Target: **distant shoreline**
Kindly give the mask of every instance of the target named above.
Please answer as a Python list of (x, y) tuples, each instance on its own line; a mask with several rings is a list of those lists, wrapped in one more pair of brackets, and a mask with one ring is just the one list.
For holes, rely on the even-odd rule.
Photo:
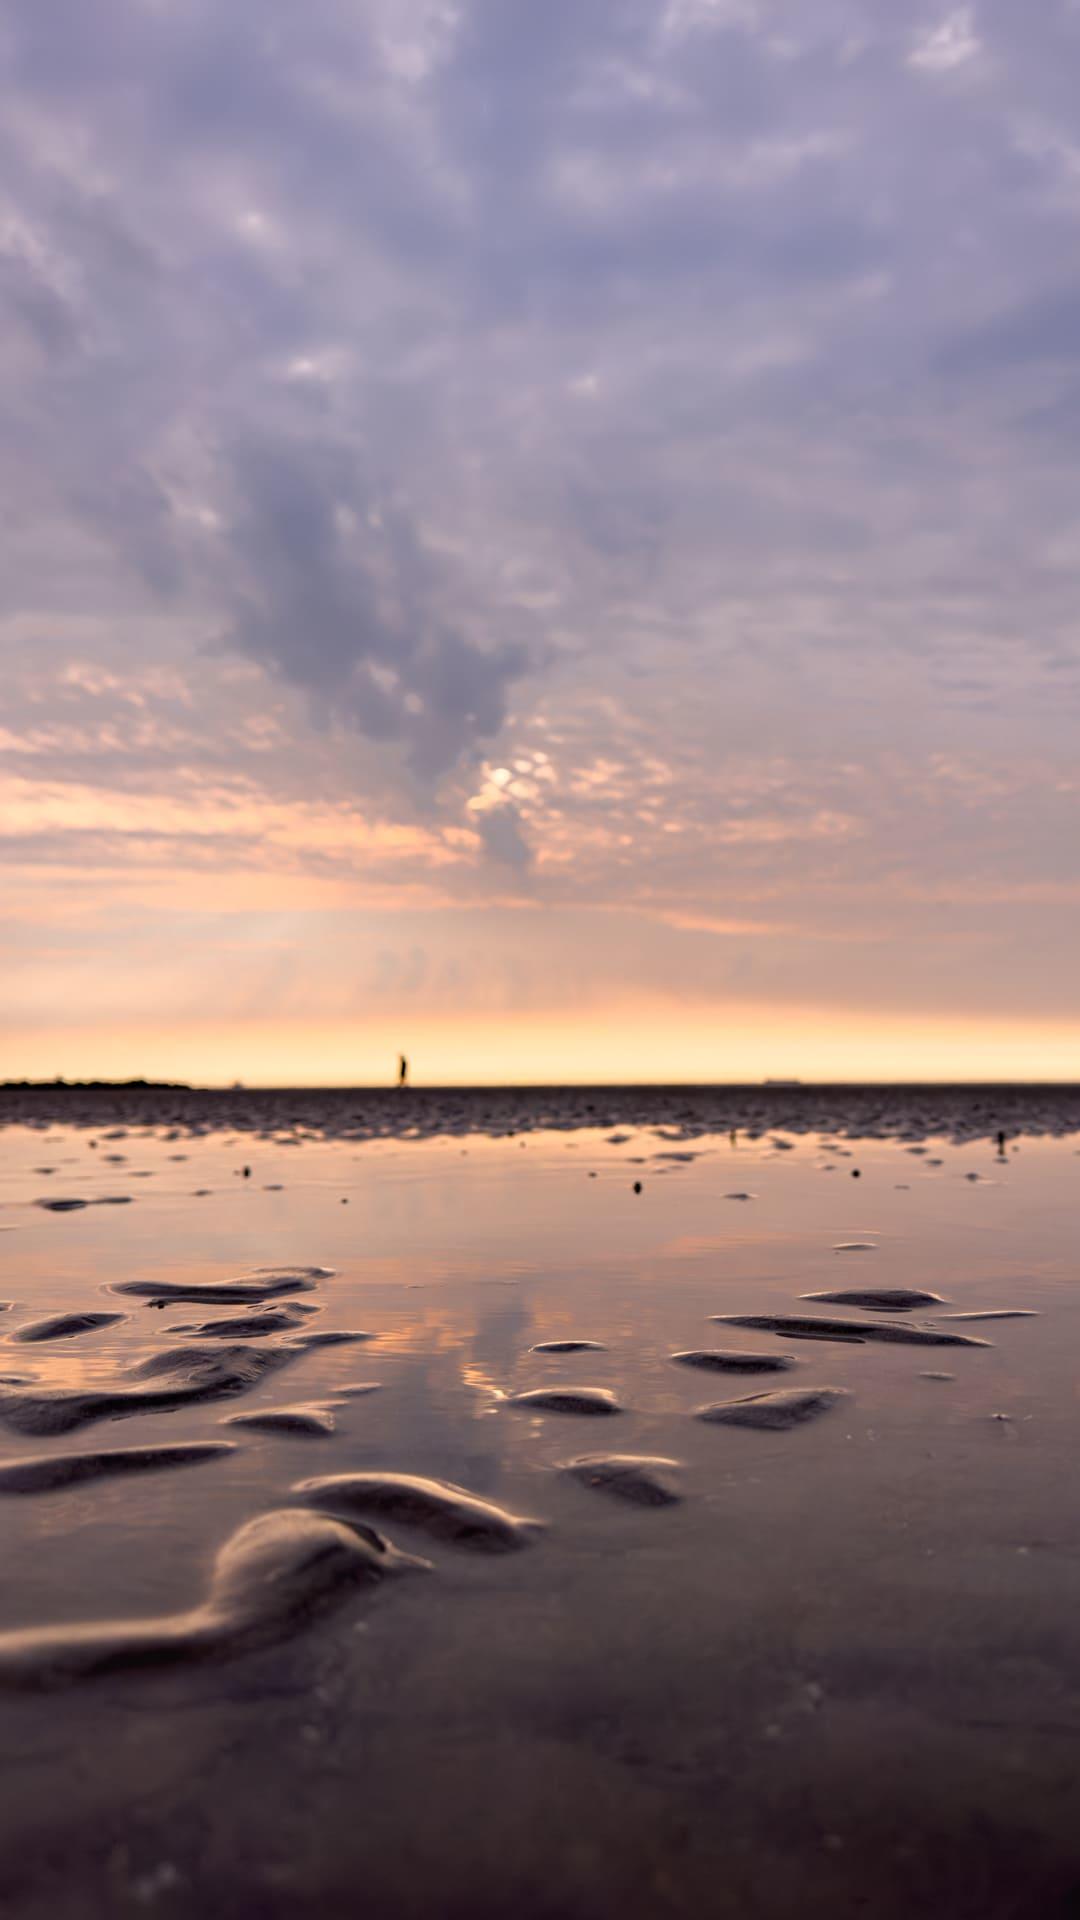
[(417, 1140), (473, 1136), (503, 1139), (543, 1132), (657, 1130), (674, 1141), (740, 1135), (749, 1139), (777, 1133), (920, 1142), (934, 1137), (966, 1142), (1080, 1134), (1080, 1083), (886, 1083), (484, 1087), (197, 1088), (137, 1081), (121, 1083), (8, 1083), (0, 1086), (0, 1127), (65, 1125), (105, 1133), (140, 1128), (171, 1130), (176, 1138), (224, 1132), (276, 1140)]
[(986, 1080), (926, 1079), (823, 1080), (772, 1077), (749, 1081), (597, 1081), (408, 1083), (404, 1089), (391, 1079), (372, 1083), (197, 1083), (147, 1080), (142, 1078), (124, 1080), (14, 1079), (0, 1081), (0, 1095), (17, 1092), (61, 1094), (67, 1092), (173, 1092), (215, 1097), (316, 1096), (336, 1097), (392, 1095), (435, 1096), (653, 1093), (676, 1094), (734, 1093), (805, 1094), (839, 1091), (960, 1091), (1015, 1090), (1055, 1093), (1080, 1091), (1080, 1079), (1040, 1080), (991, 1078)]

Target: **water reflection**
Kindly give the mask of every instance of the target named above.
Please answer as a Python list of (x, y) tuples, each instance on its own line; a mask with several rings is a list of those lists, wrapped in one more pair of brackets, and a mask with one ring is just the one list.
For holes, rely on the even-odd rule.
[[(1022, 1150), (862, 1140), (851, 1182), (851, 1145), (812, 1137), (685, 1141), (680, 1125), (658, 1124), (516, 1141), (333, 1143), (279, 1130), (265, 1139), (109, 1129), (129, 1164), (105, 1164), (85, 1133), (7, 1132), (0, 1195), (0, 1368), (47, 1397), (190, 1379), (189, 1398), (61, 1433), (18, 1434), (0, 1418), (0, 1464), (52, 1462), (60, 1484), (7, 1496), (0, 1628), (90, 1628), (90, 1658), (116, 1646), (94, 1623), (123, 1622), (123, 1646), (151, 1652), (165, 1619), (184, 1642), (176, 1675), (117, 1673), (42, 1699), (5, 1693), (3, 1854), (40, 1878), (47, 1858), (96, 1912), (128, 1910), (131, 1885), (173, 1898), (177, 1910), (343, 1911), (359, 1886), (379, 1912), (482, 1911), (493, 1880), (507, 1912), (572, 1854), (583, 1863), (575, 1913), (699, 1911), (740, 1860), (767, 1875), (785, 1848), (793, 1864), (778, 1912), (820, 1871), (823, 1833), (867, 1848), (864, 1889), (923, 1823), (940, 1873), (971, 1819), (1025, 1837), (1072, 1799), (1068, 1687), (1075, 1634), (1075, 1556), (1067, 1487), (1075, 1449), (1074, 1156), (1068, 1143), (1024, 1140)], [(380, 1549), (328, 1512), (298, 1520), (307, 1481), (375, 1473), (448, 1481), (546, 1525), (523, 1552), (484, 1556), (410, 1522), (407, 1499), (375, 1526), (432, 1569), (414, 1581), (367, 1580)], [(854, 1283), (941, 1295), (941, 1313), (1037, 1307), (1040, 1317), (979, 1324), (988, 1347), (949, 1349), (946, 1369), (917, 1347), (803, 1344), (715, 1325), (714, 1315), (825, 1313), (802, 1298)], [(771, 1384), (679, 1365), (680, 1353), (772, 1341), (796, 1360), (783, 1385), (828, 1396), (828, 1415), (785, 1432), (695, 1420), (701, 1405)], [(334, 1270), (293, 1301), (317, 1310), (217, 1341), (203, 1331), (214, 1307), (115, 1293), (130, 1281), (203, 1288), (283, 1264)], [(63, 1481), (62, 1455), (174, 1445), (207, 1450), (177, 1471), (144, 1467)], [(234, 1413), (300, 1402), (333, 1406), (335, 1431), (319, 1438), (222, 1426)], [(580, 1386), (610, 1389), (624, 1411), (601, 1420), (511, 1408), (510, 1395)], [(46, 1189), (100, 1197), (134, 1166), (146, 1172), (127, 1206), (53, 1215), (33, 1205)], [(12, 1339), (19, 1327), (70, 1312), (123, 1313), (124, 1319), (35, 1347)], [(276, 1567), (288, 1603), (272, 1623), (261, 1610), (263, 1574)], [(114, 1869), (101, 1836), (133, 1832), (136, 1854)], [(186, 1664), (210, 1606), (211, 1660)], [(678, 1877), (689, 1845), (703, 1864), (690, 1898)], [(328, 1605), (305, 1585), (311, 1566), (328, 1569)], [(948, 1911), (993, 1911), (954, 1897), (971, 1864), (949, 1884)], [(375, 1336), (338, 1345), (309, 1341), (309, 1331)], [(236, 1370), (236, 1392), (207, 1393), (220, 1368)], [(533, 1349), (580, 1338), (601, 1345), (563, 1353)]]

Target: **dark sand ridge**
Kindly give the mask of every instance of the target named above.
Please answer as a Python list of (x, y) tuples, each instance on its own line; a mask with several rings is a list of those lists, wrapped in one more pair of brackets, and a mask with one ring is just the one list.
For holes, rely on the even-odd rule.
[(849, 1395), (847, 1389), (826, 1386), (809, 1389), (787, 1389), (748, 1397), (730, 1402), (712, 1404), (696, 1410), (696, 1418), (705, 1422), (730, 1425), (768, 1431), (788, 1431), (826, 1412)]
[(283, 1306), (199, 1323), (182, 1323), (168, 1328), (170, 1334), (191, 1333), (200, 1338), (231, 1339), (243, 1339), (290, 1332), (302, 1323), (306, 1315), (322, 1311), (319, 1307), (310, 1304), (290, 1301)]
[(40, 1198), (34, 1201), (34, 1205), (49, 1212), (62, 1214), (80, 1211), (92, 1206), (119, 1206), (131, 1204), (131, 1196), (119, 1195), (115, 1196), (94, 1196), (90, 1198), (74, 1197)]
[(27, 1435), (48, 1435), (69, 1432), (98, 1420), (175, 1409), (240, 1395), (256, 1386), (264, 1377), (295, 1361), (314, 1346), (324, 1344), (319, 1336), (303, 1336), (275, 1346), (253, 1347), (242, 1343), (208, 1348), (195, 1346), (166, 1349), (128, 1369), (124, 1378), (137, 1383), (163, 1374), (176, 1376), (169, 1385), (149, 1388), (138, 1384), (92, 1389), (49, 1389), (38, 1386), (0, 1388), (0, 1424)]
[(129, 1316), (118, 1312), (88, 1312), (62, 1314), (21, 1327), (10, 1336), (13, 1340), (22, 1343), (36, 1343), (77, 1336), (126, 1321)]
[(653, 1507), (677, 1504), (681, 1497), (670, 1476), (681, 1467), (681, 1462), (666, 1457), (620, 1454), (585, 1456), (563, 1463), (560, 1470), (584, 1486), (637, 1506)]
[(586, 1339), (567, 1339), (546, 1341), (533, 1346), (529, 1351), (534, 1354), (553, 1354), (557, 1355), (589, 1351), (603, 1351), (602, 1343)]
[(690, 1350), (673, 1353), (670, 1358), (674, 1363), (704, 1370), (741, 1374), (754, 1374), (785, 1371), (799, 1364), (794, 1356), (728, 1349)]
[(243, 1279), (217, 1282), (189, 1283), (150, 1280), (114, 1283), (113, 1292), (144, 1298), (154, 1302), (185, 1301), (200, 1303), (257, 1303), (284, 1294), (314, 1290), (318, 1281), (333, 1278), (333, 1270), (319, 1267), (262, 1269)]
[(234, 1442), (179, 1442), (77, 1453), (49, 1454), (0, 1464), (0, 1494), (36, 1494), (62, 1490), (74, 1485), (105, 1478), (196, 1464), (236, 1452)]
[(217, 1556), (205, 1601), (192, 1610), (158, 1618), (124, 1620), (54, 1628), (34, 1628), (0, 1634), (0, 1686), (47, 1688), (118, 1670), (232, 1655), (284, 1638), (349, 1589), (428, 1563), (401, 1553), (370, 1528), (359, 1528), (337, 1519), (291, 1509), (259, 1515), (230, 1536)]
[(549, 1387), (520, 1392), (509, 1397), (508, 1405), (527, 1411), (590, 1415), (613, 1415), (623, 1411), (612, 1391), (597, 1387)]
[(867, 1288), (818, 1291), (800, 1295), (805, 1300), (830, 1304), (848, 1305), (878, 1311), (905, 1312), (915, 1308), (946, 1304), (940, 1295), (915, 1289), (895, 1288)]
[(321, 1403), (306, 1403), (277, 1408), (260, 1409), (226, 1417), (224, 1425), (248, 1427), (256, 1431), (304, 1437), (323, 1437), (335, 1432), (336, 1422), (330, 1407)]
[(963, 1346), (986, 1347), (989, 1343), (972, 1336), (948, 1332), (937, 1328), (902, 1322), (855, 1321), (833, 1317), (765, 1313), (761, 1314), (731, 1314), (710, 1316), (714, 1321), (721, 1324), (779, 1333), (786, 1337), (855, 1343), (875, 1341), (897, 1344), (932, 1346)]
[(292, 1491), (307, 1503), (337, 1515), (373, 1516), (417, 1528), (435, 1538), (482, 1552), (504, 1552), (522, 1548), (544, 1523), (516, 1515), (453, 1484), (413, 1475), (385, 1471), (334, 1475), (298, 1482)]
[(325, 1330), (310, 1333), (301, 1337), (301, 1344), (308, 1348), (331, 1347), (376, 1339), (378, 1335), (370, 1331), (356, 1330)]
[(1036, 1309), (991, 1309), (951, 1312), (939, 1317), (949, 1321), (970, 1322), (1039, 1317), (1040, 1310)]

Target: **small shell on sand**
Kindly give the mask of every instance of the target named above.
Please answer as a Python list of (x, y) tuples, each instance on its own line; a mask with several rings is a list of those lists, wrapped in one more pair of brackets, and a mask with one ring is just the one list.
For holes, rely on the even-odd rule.
[(790, 1389), (756, 1395), (731, 1402), (718, 1403), (698, 1409), (696, 1417), (700, 1420), (770, 1431), (787, 1431), (826, 1412), (842, 1399), (849, 1397), (846, 1389), (830, 1387), (809, 1389)]
[(413, 1527), (458, 1546), (489, 1552), (512, 1551), (525, 1545), (541, 1524), (514, 1514), (451, 1483), (400, 1473), (374, 1471), (326, 1476), (300, 1482), (292, 1489), (305, 1503), (340, 1516), (373, 1516)]
[(693, 1350), (673, 1353), (670, 1357), (673, 1362), (685, 1366), (727, 1373), (750, 1374), (785, 1371), (798, 1364), (793, 1356), (727, 1349), (710, 1350)]
[(806, 1300), (853, 1306), (878, 1311), (903, 1312), (919, 1307), (944, 1304), (942, 1297), (930, 1292), (915, 1289), (893, 1288), (872, 1288), (813, 1292), (800, 1296)]
[(532, 1347), (529, 1351), (535, 1354), (562, 1354), (586, 1351), (603, 1351), (602, 1343), (585, 1339), (568, 1339), (543, 1342)]
[(522, 1392), (510, 1397), (508, 1405), (527, 1411), (590, 1415), (608, 1415), (620, 1413), (622, 1409), (613, 1393), (608, 1389), (596, 1387), (551, 1387)]
[(681, 1463), (671, 1458), (613, 1454), (584, 1456), (562, 1464), (561, 1470), (584, 1486), (607, 1494), (634, 1505), (652, 1507), (676, 1504), (682, 1497), (671, 1483), (670, 1474), (680, 1468)]

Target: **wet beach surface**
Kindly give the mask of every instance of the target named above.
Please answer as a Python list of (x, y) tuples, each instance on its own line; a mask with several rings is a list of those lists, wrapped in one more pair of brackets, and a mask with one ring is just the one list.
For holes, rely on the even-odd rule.
[(1079, 1912), (1080, 1522), (1073, 1477), (1080, 1427), (1080, 1312), (1076, 1265), (1080, 1102), (1074, 1090), (725, 1089), (471, 1095), (224, 1095), (48, 1089), (0, 1096), (0, 1499), (5, 1576), (0, 1588), (0, 1900), (12, 1915), (561, 1915), (1064, 1915)]

